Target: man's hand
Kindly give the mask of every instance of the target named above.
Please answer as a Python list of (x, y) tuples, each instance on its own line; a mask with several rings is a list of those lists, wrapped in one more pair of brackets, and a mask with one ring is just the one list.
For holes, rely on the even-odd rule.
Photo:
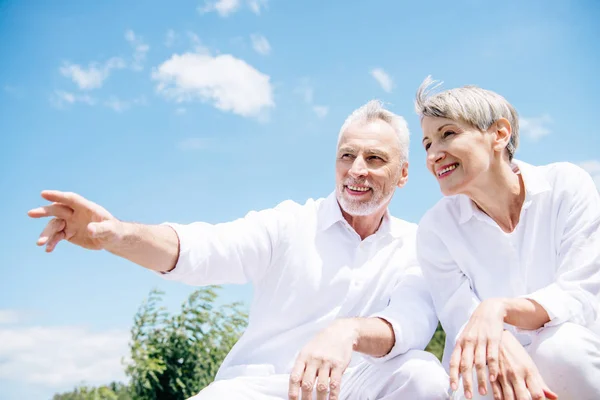
[(342, 319), (336, 321), (321, 332), (301, 350), (292, 369), (289, 384), (289, 400), (295, 400), (300, 399), (299, 394), (301, 388), (302, 400), (312, 399), (312, 391), (316, 388), (318, 400), (338, 400), (342, 376), (350, 362), (351, 357), (358, 340), (358, 327), (356, 321), (349, 319)]
[(557, 395), (549, 389), (548, 385), (544, 381), (533, 361), (523, 347), (513, 335), (509, 331), (504, 331), (500, 345), (499, 358), (499, 370), (498, 379), (491, 384), (494, 397), (495, 400), (529, 400), (558, 399)]
[(52, 204), (30, 210), (28, 214), (31, 218), (53, 217), (48, 223), (41, 234), (37, 242), (38, 246), (46, 246), (46, 251), (51, 252), (62, 239), (87, 249), (99, 250), (104, 249), (106, 245), (115, 240), (121, 233), (122, 228), (120, 222), (105, 209), (97, 204), (90, 201), (75, 193), (48, 190), (42, 192), (41, 196)]
[(449, 370), (451, 389), (457, 390), (460, 372), (462, 376), (465, 397), (471, 400), (473, 393), (472, 373), (473, 364), (476, 367), (478, 390), (481, 395), (487, 394), (487, 387), (486, 364), (489, 371), (489, 382), (495, 382), (499, 371), (498, 360), (499, 347), (504, 327), (504, 310), (502, 301), (491, 299), (484, 301), (477, 307), (458, 339), (450, 360)]

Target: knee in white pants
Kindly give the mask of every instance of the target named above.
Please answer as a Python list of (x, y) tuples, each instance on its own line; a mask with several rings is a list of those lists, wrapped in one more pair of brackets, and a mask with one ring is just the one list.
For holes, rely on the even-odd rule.
[(386, 372), (393, 381), (391, 386), (411, 386), (411, 393), (415, 393), (415, 399), (448, 399), (449, 387), (449, 377), (439, 361), (434, 355), (428, 352), (416, 350), (410, 350), (410, 351), (386, 362), (385, 365)]
[(196, 395), (186, 400), (219, 400), (233, 398), (240, 398), (236, 396), (236, 387), (235, 383), (230, 380), (225, 380), (221, 381), (215, 381), (210, 384), (203, 389)]
[(600, 337), (589, 329), (573, 323), (566, 323), (556, 326), (543, 328), (529, 347), (528, 351), (545, 381), (550, 387), (554, 391), (560, 396), (583, 398), (588, 395), (600, 393)]

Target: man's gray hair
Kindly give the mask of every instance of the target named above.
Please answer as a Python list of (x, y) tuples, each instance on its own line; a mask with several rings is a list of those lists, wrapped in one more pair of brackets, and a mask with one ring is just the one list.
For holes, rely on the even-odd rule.
[(432, 91), (441, 86), (443, 82), (436, 82), (429, 75), (422, 83), (416, 92), (415, 109), (421, 120), (424, 116), (448, 118), (456, 121), (461, 120), (484, 132), (497, 121), (502, 118), (507, 119), (511, 126), (511, 138), (506, 148), (511, 161), (519, 144), (519, 120), (517, 111), (505, 98), (494, 92), (471, 85), (455, 88), (432, 94)]
[(399, 146), (401, 161), (401, 165), (408, 161), (410, 140), (410, 134), (406, 120), (402, 117), (386, 109), (381, 101), (377, 100), (371, 100), (350, 114), (345, 121), (340, 130), (338, 138), (338, 147), (343, 134), (349, 126), (355, 123), (365, 123), (380, 119), (389, 124), (394, 130), (399, 141)]

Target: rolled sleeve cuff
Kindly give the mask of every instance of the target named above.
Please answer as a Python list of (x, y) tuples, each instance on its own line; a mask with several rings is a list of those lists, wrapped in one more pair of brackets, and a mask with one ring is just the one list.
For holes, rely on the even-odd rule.
[(541, 305), (545, 309), (549, 316), (550, 320), (545, 326), (552, 326), (561, 324), (571, 319), (572, 312), (569, 307), (572, 302), (571, 297), (567, 294), (555, 283), (553, 283), (530, 294), (521, 296), (519, 297), (530, 299), (535, 301)]
[(377, 314), (371, 315), (370, 318), (379, 318), (385, 321), (391, 325), (394, 335), (394, 344), (391, 349), (386, 355), (379, 357), (375, 357), (367, 354), (363, 354), (364, 358), (369, 362), (374, 364), (378, 364), (383, 363), (397, 356), (398, 355), (402, 354), (408, 350), (404, 344), (402, 328), (395, 318), (382, 312)]
[(174, 230), (178, 238), (179, 246), (178, 258), (174, 268), (169, 272), (154, 271), (157, 275), (166, 280), (183, 281), (191, 273), (190, 263), (185, 261), (189, 259), (189, 254), (191, 247), (189, 237), (185, 232), (186, 228), (184, 225), (173, 223), (165, 222), (160, 225), (170, 226)]

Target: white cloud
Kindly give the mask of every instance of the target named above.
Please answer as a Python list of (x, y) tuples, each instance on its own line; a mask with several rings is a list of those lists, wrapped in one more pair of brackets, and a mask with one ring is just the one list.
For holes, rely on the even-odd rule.
[(226, 17), (240, 8), (241, 4), (241, 0), (219, 0), (215, 1), (206, 1), (204, 7), (201, 7), (198, 9), (200, 13), (204, 13), (208, 12), (215, 11), (222, 17)]
[(263, 8), (266, 8), (267, 4), (267, 0), (206, 0), (203, 6), (198, 7), (198, 12), (202, 14), (214, 11), (218, 13), (222, 17), (226, 17), (238, 11), (245, 5), (256, 15), (260, 15)]
[(4, 309), (0, 309), (0, 325), (11, 324), (15, 324), (19, 322), (23, 319), (23, 317), (22, 313), (15, 311), (17, 310)]
[(134, 106), (139, 105), (146, 105), (148, 100), (143, 96), (130, 100), (122, 100), (115, 96), (111, 96), (104, 104), (106, 106), (112, 109), (117, 112), (122, 112)]
[(86, 94), (84, 95), (74, 94), (69, 92), (61, 91), (56, 91), (50, 98), (51, 104), (58, 108), (63, 108), (67, 105), (71, 105), (77, 103), (83, 103), (92, 106), (96, 104), (96, 99)]
[(94, 62), (90, 63), (87, 68), (77, 64), (66, 63), (59, 69), (62, 75), (73, 80), (77, 84), (80, 89), (87, 90), (100, 88), (108, 77), (113, 69), (120, 69), (125, 68), (126, 64), (121, 58), (113, 57), (102, 65)]
[(324, 118), (328, 114), (329, 110), (329, 106), (320, 105), (316, 105), (313, 103), (314, 97), (314, 89), (308, 78), (303, 78), (298, 86), (294, 89), (294, 93), (298, 95), (302, 98), (305, 103), (311, 106), (312, 110), (318, 118)]
[(326, 106), (315, 106), (314, 105), (313, 110), (315, 113), (319, 118), (323, 118), (328, 114), (329, 108)]
[(258, 53), (263, 55), (267, 55), (270, 53), (271, 49), (270, 45), (268, 41), (264, 36), (257, 34), (252, 34), (251, 36), (252, 46), (254, 50)]
[(178, 143), (178, 147), (182, 150), (199, 150), (204, 149), (208, 147), (209, 142), (207, 139), (203, 138), (188, 138), (183, 140)]
[(150, 48), (149, 45), (145, 44), (142, 39), (138, 36), (131, 30), (127, 30), (125, 34), (125, 38), (130, 44), (134, 48), (133, 61), (131, 65), (131, 69), (138, 71), (142, 70), (147, 54)]
[(393, 86), (393, 82), (390, 76), (381, 68), (376, 68), (372, 70), (371, 69), (371, 74), (374, 79), (379, 83), (383, 90), (389, 93), (392, 91)]
[(545, 114), (539, 117), (525, 118), (520, 118), (519, 122), (519, 126), (520, 134), (528, 137), (535, 141), (536, 141), (547, 135), (551, 133), (548, 125), (553, 122), (552, 118), (549, 115)]
[(257, 14), (255, 15), (260, 15), (261, 11), (262, 8), (266, 8), (267, 4), (267, 0), (248, 0), (248, 4), (253, 13)]
[(169, 29), (166, 34), (165, 41), (164, 43), (166, 47), (170, 47), (173, 46), (177, 38), (177, 35), (174, 30), (170, 29)]
[(21, 382), (30, 386), (36, 385), (61, 390), (68, 390), (83, 381), (89, 384), (103, 384), (113, 381), (125, 381), (124, 368), (121, 361), (128, 353), (129, 332), (125, 330), (117, 330), (98, 332), (82, 327), (73, 326), (51, 327), (4, 327), (0, 328), (0, 378), (14, 382)]
[(210, 50), (205, 46), (202, 43), (198, 35), (192, 32), (187, 32), (189, 38), (191, 42), (193, 51), (196, 53), (201, 54), (206, 54), (206, 55), (210, 54)]
[(269, 76), (262, 73), (245, 62), (230, 55), (219, 55), (214, 57), (208, 54), (185, 53), (181, 55), (176, 54), (161, 64), (153, 74), (153, 79), (158, 81), (157, 91), (164, 96), (179, 103), (197, 100), (212, 103), (217, 109), (248, 117), (261, 117), (269, 109), (275, 105)]
[(594, 181), (596, 185), (596, 186), (600, 191), (600, 161), (598, 160), (588, 160), (590, 161), (585, 161), (578, 164), (578, 165), (589, 173)]

